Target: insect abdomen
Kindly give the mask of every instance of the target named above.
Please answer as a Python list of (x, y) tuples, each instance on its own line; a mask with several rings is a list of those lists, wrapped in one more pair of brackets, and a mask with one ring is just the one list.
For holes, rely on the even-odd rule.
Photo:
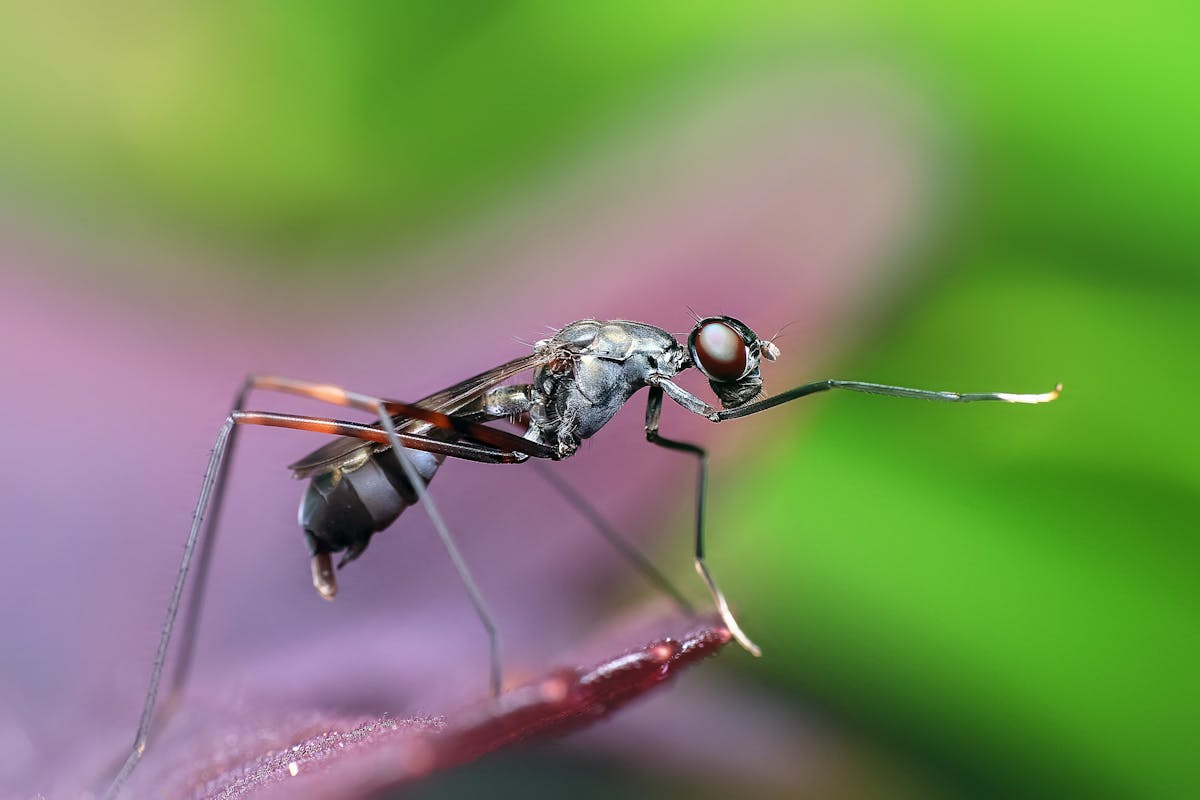
[[(347, 551), (339, 566), (355, 559), (366, 549), (372, 535), (390, 526), (406, 508), (417, 501), (416, 493), (404, 475), (393, 452), (388, 450), (370, 455), (356, 463), (346, 464), (312, 477), (299, 509), (298, 520), (305, 533), (311, 554)], [(432, 479), (442, 460), (434, 454), (407, 449), (406, 454), (426, 482)]]

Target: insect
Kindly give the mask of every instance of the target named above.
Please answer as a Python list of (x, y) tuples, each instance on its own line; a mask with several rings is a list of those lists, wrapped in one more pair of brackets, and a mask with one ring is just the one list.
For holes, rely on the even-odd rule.
[[(836, 389), (888, 396), (952, 402), (997, 401), (1032, 404), (1054, 401), (1062, 387), (1040, 394), (940, 392), (853, 381), (823, 380), (764, 397), (761, 363), (778, 359), (778, 347), (732, 316), (699, 317), (685, 345), (664, 329), (638, 321), (580, 319), (534, 345), (532, 352), (409, 404), (329, 385), (273, 376), (252, 376), (246, 380), (216, 438), (168, 606), (134, 743), (105, 795), (114, 798), (146, 750), (168, 649), (192, 560), (203, 537), (179, 661), (162, 717), (169, 717), (186, 679), (195, 623), (237, 429), (245, 425), (279, 427), (339, 437), (291, 465), (294, 476), (310, 480), (298, 516), (310, 554), (313, 585), (321, 596), (330, 600), (337, 592), (337, 570), (361, 555), (374, 535), (390, 526), (409, 505), (423, 504), (472, 602), (489, 640), (491, 692), (500, 693), (501, 673), (498, 632), (486, 603), (426, 488), (446, 457), (496, 464), (562, 460), (575, 454), (582, 440), (595, 435), (637, 391), (648, 388), (644, 430), (650, 444), (690, 454), (699, 462), (693, 561), (725, 626), (744, 649), (757, 656), (761, 651), (741, 629), (704, 559), (704, 509), (707, 455), (701, 446), (664, 437), (659, 430), (664, 397), (713, 422), (748, 416), (815, 393)], [(317, 417), (245, 410), (247, 396), (256, 389), (297, 395), (373, 414), (379, 421), (367, 424)], [(686, 601), (636, 549), (606, 526), (584, 498), (546, 470), (550, 485), (565, 495), (634, 566), (686, 608)], [(703, 373), (721, 405), (719, 410), (672, 380), (691, 367)], [(485, 424), (508, 419), (524, 425), (523, 435)], [(507, 383), (529, 369), (533, 371), (530, 383)], [(343, 553), (335, 570), (332, 557)]]

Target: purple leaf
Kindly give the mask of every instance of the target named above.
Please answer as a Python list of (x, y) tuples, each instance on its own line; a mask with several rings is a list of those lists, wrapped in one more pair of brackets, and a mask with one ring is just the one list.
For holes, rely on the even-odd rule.
[(668, 637), (606, 659), (592, 666), (555, 669), (538, 679), (510, 690), (495, 699), (443, 717), (388, 718), (336, 716), (275, 721), (249, 730), (243, 725), (230, 734), (206, 732), (187, 744), (174, 744), (175, 763), (159, 764), (153, 791), (172, 797), (213, 798), (273, 797), (360, 798), (472, 760), (493, 751), (532, 740), (563, 735), (604, 719), (621, 706), (646, 694), (702, 659), (719, 651), (731, 639), (726, 629), (705, 624), (677, 638)]

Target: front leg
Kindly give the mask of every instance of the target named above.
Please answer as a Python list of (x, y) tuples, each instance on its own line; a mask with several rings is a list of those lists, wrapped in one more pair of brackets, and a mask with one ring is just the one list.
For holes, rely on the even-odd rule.
[(662, 376), (652, 375), (647, 382), (653, 387), (660, 387), (668, 397), (684, 408), (715, 422), (747, 416), (814, 394), (835, 389), (845, 390), (875, 395), (958, 403), (993, 401), (1017, 404), (1043, 404), (1056, 400), (1062, 392), (1062, 383), (1058, 384), (1050, 391), (1042, 393), (1012, 393), (1008, 392), (968, 393), (928, 390), (865, 382), (828, 379), (803, 385), (759, 401), (720, 410), (715, 409), (696, 396)]
[(658, 399), (658, 404), (661, 408), (661, 394), (664, 393), (682, 407), (692, 412), (705, 417), (711, 421), (718, 422), (722, 419), (721, 412), (707, 404), (700, 398), (677, 385), (667, 378), (659, 375), (650, 375), (647, 381), (653, 389), (661, 389)]

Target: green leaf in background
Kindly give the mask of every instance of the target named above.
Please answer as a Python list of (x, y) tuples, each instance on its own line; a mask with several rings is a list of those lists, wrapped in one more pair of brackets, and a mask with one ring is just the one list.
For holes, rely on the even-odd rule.
[(440, 3), (241, 3), (180, 6), (117, 0), (110, 3), (7, 3), (0, 6), (0, 174), (16, 202), (71, 212), (102, 230), (117, 220), (146, 232), (156, 225), (192, 231), (205, 241), (294, 257), (314, 252), (361, 251), (443, 230), (466, 213), (505, 200), (543, 174), (689, 91), (749, 68), (785, 71), (816, 62), (851, 58), (888, 64), (921, 77), (963, 129), (979, 170), (967, 180), (987, 183), (993, 191), (974, 211), (975, 221), (995, 232), (1077, 252), (1122, 253), (1148, 271), (1189, 276), (1199, 247), (1189, 201), (1200, 178), (1200, 113), (1192, 96), (1199, 72), (1191, 34), (1198, 21), (1194, 9), (1157, 4), (904, 4), (551, 3), (521, 2), (463, 6)]
[(976, 3), (964, 6), (930, 1), (880, 13), (893, 33), (888, 37), (948, 98), (974, 159), (969, 182), (977, 205), (971, 212), (977, 225), (1009, 246), (1020, 240), (1039, 252), (1071, 253), (1077, 260), (1058, 265), (1090, 280), (1104, 275), (1195, 282), (1200, 251), (1200, 227), (1195, 225), (1200, 164), (1200, 103), (1195, 102), (1200, 65), (1193, 33), (1200, 25), (1200, 7), (1184, 3), (1056, 3), (1015, 6), (1010, 3)]
[(331, 248), (362, 252), (381, 242), (419, 237), (439, 221), (459, 217), (493, 194), (541, 172), (655, 94), (658, 87), (705, 63), (728, 31), (727, 10), (674, 8), (635, 15), (630, 4), (510, 3), (462, 6), (438, 3), (256, 3), (165, 7), (133, 1), (98, 5), (71, 3), (0, 9), (0, 171), (26, 195), (41, 195), (103, 221), (143, 217), (217, 240), (294, 257)]

